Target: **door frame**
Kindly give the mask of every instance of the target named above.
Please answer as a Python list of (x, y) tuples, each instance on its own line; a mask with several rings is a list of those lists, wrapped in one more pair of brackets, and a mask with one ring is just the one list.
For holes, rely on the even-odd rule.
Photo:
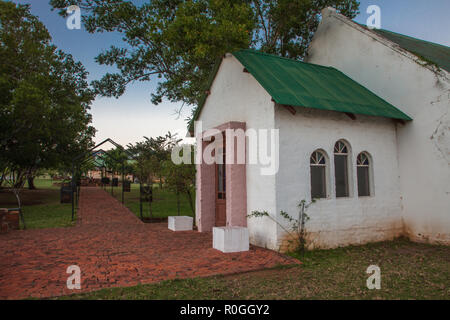
[[(216, 176), (217, 174), (216, 163), (208, 164), (202, 158), (197, 166), (196, 181), (196, 222), (199, 232), (210, 232), (216, 224), (216, 216), (217, 180)], [(247, 198), (246, 175), (246, 163), (238, 163), (236, 158), (233, 163), (225, 163), (225, 178), (226, 226), (247, 226)], [(210, 129), (216, 130), (205, 130), (200, 133), (196, 134), (197, 145), (200, 146), (201, 153), (211, 142), (212, 137), (219, 131), (224, 134), (224, 143), (226, 140), (226, 154), (236, 154), (237, 149), (236, 136), (234, 141), (231, 132), (238, 132), (235, 130), (242, 130), (245, 138), (246, 123), (242, 122), (231, 121)], [(234, 146), (234, 150), (230, 150)], [(231, 131), (226, 129), (232, 129)]]
[[(226, 157), (226, 151), (225, 140), (222, 147), (223, 151), (223, 164), (215, 163), (215, 226), (219, 227), (220, 226), (227, 226), (227, 213), (226, 206), (227, 208), (226, 193), (227, 193), (226, 186), (226, 165), (225, 161)], [(225, 187), (223, 191), (219, 191), (219, 166), (223, 166), (222, 171), (223, 169), (223, 176), (224, 180), (223, 183)], [(223, 213), (224, 217), (223, 221), (218, 221), (218, 217), (222, 214), (218, 210), (223, 210), (222, 215)], [(219, 194), (223, 196), (219, 198)]]

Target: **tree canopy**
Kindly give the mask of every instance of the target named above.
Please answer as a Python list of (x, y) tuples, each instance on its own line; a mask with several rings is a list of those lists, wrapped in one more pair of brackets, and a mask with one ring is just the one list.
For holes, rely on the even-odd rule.
[(154, 178), (158, 177), (160, 181), (160, 185), (162, 188), (162, 174), (163, 176), (162, 166), (163, 162), (170, 158), (171, 150), (179, 141), (176, 136), (169, 132), (164, 136), (159, 136), (155, 138), (151, 137), (152, 138), (144, 137), (143, 141), (136, 142), (135, 144), (129, 144), (127, 147), (129, 152), (133, 154), (134, 164), (134, 168), (133, 172), (138, 178), (140, 182), (152, 186)]
[(15, 179), (19, 183), (39, 169), (44, 168), (54, 168), (69, 165), (72, 157), (91, 145), (95, 130), (91, 125), (91, 115), (87, 112), (94, 95), (86, 80), (87, 73), (81, 63), (75, 62), (71, 55), (66, 54), (55, 47), (46, 28), (36, 17), (31, 14), (28, 5), (17, 5), (11, 2), (1, 2), (0, 3), (0, 73), (0, 162), (3, 173), (7, 170), (14, 175)]
[(127, 85), (135, 81), (158, 81), (158, 86), (152, 94), (152, 103), (159, 104), (163, 98), (173, 102), (181, 102), (191, 105), (197, 105), (205, 91), (209, 75), (217, 59), (227, 52), (252, 47), (266, 52), (296, 59), (302, 59), (320, 20), (320, 12), (324, 7), (333, 6), (341, 13), (351, 18), (355, 17), (358, 12), (359, 4), (357, 0), (154, 0), (138, 5), (130, 1), (112, 0), (50, 0), (51, 5), (65, 15), (65, 8), (73, 4), (81, 6), (84, 25), (88, 32), (118, 32), (123, 35), (124, 45), (119, 47), (115, 46), (97, 56), (96, 61), (101, 64), (116, 66), (119, 73), (108, 73), (101, 79), (93, 83), (96, 90), (100, 95), (119, 97), (124, 93)]
[[(168, 188), (176, 193), (177, 201), (177, 212), (180, 216), (180, 194), (185, 194), (187, 195), (191, 210), (193, 215), (195, 215), (194, 204), (194, 197), (192, 188), (195, 184), (194, 146), (189, 144), (191, 158), (191, 162), (187, 164), (186, 163), (176, 164), (170, 159), (169, 155), (166, 160), (162, 162), (162, 173)], [(184, 150), (181, 148), (180, 157)], [(178, 145), (173, 145), (174, 148)]]

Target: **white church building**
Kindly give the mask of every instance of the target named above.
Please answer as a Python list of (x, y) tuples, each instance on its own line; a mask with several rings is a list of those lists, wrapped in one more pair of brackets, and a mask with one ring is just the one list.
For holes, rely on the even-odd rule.
[[(226, 143), (222, 145), (225, 155), (236, 150), (236, 138), (227, 129), (257, 132), (275, 130), (277, 134), (268, 137), (268, 143), (277, 142), (269, 151), (277, 154), (274, 174), (262, 174), (268, 163), (252, 163), (249, 158), (253, 151), (247, 134), (245, 149), (245, 162), (205, 163), (197, 164), (196, 191), (196, 224), (200, 232), (211, 231), (214, 226), (240, 226), (249, 228), (250, 243), (277, 250), (286, 248), (287, 233), (274, 220), (282, 222), (281, 210), (296, 218), (299, 200), (317, 200), (306, 210), (310, 219), (306, 224), (309, 247), (324, 248), (386, 240), (404, 235), (414, 241), (450, 244), (450, 48), (382, 30), (370, 30), (327, 8), (322, 11), (322, 20), (309, 48), (305, 63), (250, 50), (243, 50), (225, 55), (212, 74), (209, 88), (193, 119), (202, 125), (195, 128), (196, 144), (204, 149), (214, 141), (207, 130), (212, 129), (221, 132)], [(253, 211), (267, 211), (273, 219), (248, 217)]]

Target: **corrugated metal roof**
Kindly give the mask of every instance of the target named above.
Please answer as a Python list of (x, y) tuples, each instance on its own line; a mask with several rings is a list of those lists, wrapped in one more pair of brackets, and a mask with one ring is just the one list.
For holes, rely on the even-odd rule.
[[(405, 120), (412, 120), (409, 116), (370, 91), (338, 70), (331, 67), (327, 67), (272, 55), (249, 49), (245, 49), (232, 53), (266, 90), (277, 103), (287, 105), (350, 113), (384, 117)], [(189, 132), (193, 132), (193, 122), (198, 118), (207, 98), (206, 93), (201, 100), (189, 126)], [(218, 60), (210, 76), (207, 89), (209, 90), (218, 71), (221, 60)]]
[(391, 31), (380, 29), (373, 29), (371, 30), (387, 39), (397, 44), (402, 48), (421, 58), (424, 58), (429, 61), (435, 64), (446, 71), (450, 72), (450, 47), (418, 39), (400, 34)]
[[(97, 167), (105, 167), (107, 166), (106, 161), (106, 157), (108, 157), (104, 154), (94, 154), (93, 160), (93, 164)], [(132, 164), (136, 163), (136, 160), (131, 159), (131, 160), (126, 159), (124, 162), (126, 164), (132, 165)]]
[(102, 156), (98, 156), (94, 158), (94, 165), (97, 167), (105, 167), (106, 165), (105, 161)]
[(253, 50), (246, 49), (232, 53), (266, 90), (278, 104), (350, 113), (384, 117), (405, 120), (412, 120), (409, 116), (373, 93), (335, 68), (312, 64), (268, 54)]

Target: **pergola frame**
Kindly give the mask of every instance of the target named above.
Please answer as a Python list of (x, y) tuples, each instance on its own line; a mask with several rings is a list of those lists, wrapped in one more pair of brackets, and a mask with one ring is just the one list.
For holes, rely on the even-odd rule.
[[(123, 151), (127, 156), (127, 160), (134, 158), (133, 154), (111, 139), (108, 138), (91, 148), (87, 151), (79, 154), (72, 159), (72, 169), (71, 190), (72, 194), (71, 198), (72, 206), (72, 222), (74, 219), (75, 206), (74, 195), (75, 192), (77, 199), (76, 204), (78, 207), (79, 191), (79, 187), (75, 178), (76, 176), (76, 172), (80, 169), (81, 165), (89, 161), (96, 161), (91, 157), (95, 157), (96, 153), (102, 152), (116, 162), (122, 164), (122, 205), (124, 202), (124, 163), (125, 159), (121, 160), (117, 159), (110, 154), (101, 149), (93, 152), (95, 149), (108, 142), (112, 144), (117, 148)], [(111, 178), (111, 192), (113, 195), (113, 182)], [(102, 168), (105, 168), (106, 173), (106, 167), (102, 165)]]

